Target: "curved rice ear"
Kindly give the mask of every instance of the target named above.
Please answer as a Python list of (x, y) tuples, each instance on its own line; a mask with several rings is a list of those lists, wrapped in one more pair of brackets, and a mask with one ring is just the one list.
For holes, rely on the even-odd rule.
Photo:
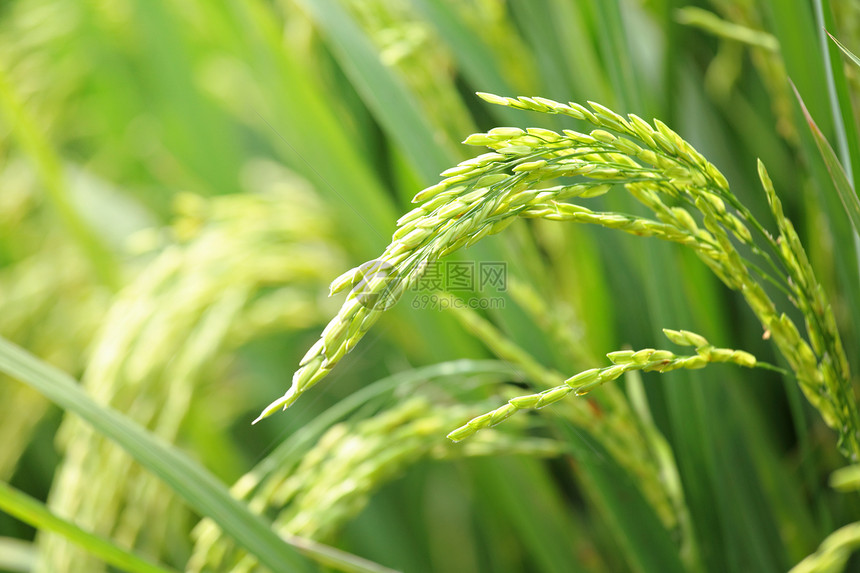
[[(416, 194), (415, 200), (424, 203), (402, 218), (390, 244), (377, 259), (390, 264), (397, 281), (368, 279), (369, 292), (349, 297), (295, 375), (290, 390), (277, 404), (287, 406), (323, 377), (352, 349), (388, 305), (374, 303), (383, 290), (398, 294), (416, 279), (424, 265), (475, 243), (521, 217), (594, 224), (640, 236), (654, 237), (688, 246), (731, 289), (739, 291), (789, 362), (810, 402), (820, 411), (826, 423), (838, 431), (843, 450), (860, 457), (860, 414), (849, 387), (848, 365), (831, 311), (792, 226), (779, 213), (780, 239), (775, 240), (731, 191), (724, 176), (676, 132), (657, 119), (650, 125), (634, 115), (625, 117), (597, 103), (567, 105), (539, 98), (509, 98), (483, 93), (479, 96), (491, 103), (544, 113), (561, 113), (586, 120), (596, 127), (589, 135), (566, 130), (561, 134), (544, 130), (497, 127), (470, 140), (487, 144), (492, 152), (463, 162), (443, 173), (444, 180)], [(598, 184), (625, 190), (655, 215), (656, 220), (618, 213), (596, 212), (565, 201), (603, 191)], [(747, 353), (719, 353), (704, 338), (691, 332), (666, 330), (666, 335), (676, 343), (694, 346), (698, 353), (686, 362), (662, 364), (658, 370), (701, 367), (713, 360), (732, 360), (745, 365), (756, 364)], [(779, 312), (761, 282), (774, 283), (808, 312), (810, 346), (787, 315)], [(365, 268), (346, 273), (333, 282), (332, 293), (356, 285), (366, 278)], [(762, 165), (762, 179), (772, 206), (779, 206)], [(548, 187), (545, 183), (560, 177), (578, 178), (578, 183)], [(628, 365), (620, 363), (602, 375), (605, 379)], [(835, 367), (819, 366), (820, 357), (829, 356)], [(747, 246), (744, 256), (737, 250), (737, 241)], [(759, 257), (765, 264), (752, 263), (747, 256)], [(781, 268), (774, 263), (772, 255), (780, 257)]]
[[(679, 369), (700, 369), (714, 362), (729, 362), (745, 367), (765, 366), (757, 362), (754, 356), (746, 352), (732, 349), (715, 349), (706, 342), (705, 351), (691, 356), (680, 356), (665, 350), (645, 349), (637, 351), (627, 350), (611, 352), (607, 354), (614, 365), (584, 371), (566, 380), (563, 384), (535, 394), (520, 396), (510, 399), (508, 403), (496, 409), (474, 418), (449, 433), (447, 437), (456, 443), (462, 441), (483, 429), (495, 426), (507, 419), (520, 410), (540, 409), (563, 399), (572, 393), (576, 396), (583, 396), (601, 385), (617, 379), (627, 372), (643, 371), (664, 373)], [(688, 345), (695, 345), (704, 341), (703, 337), (692, 332), (664, 330), (673, 341), (680, 341)]]

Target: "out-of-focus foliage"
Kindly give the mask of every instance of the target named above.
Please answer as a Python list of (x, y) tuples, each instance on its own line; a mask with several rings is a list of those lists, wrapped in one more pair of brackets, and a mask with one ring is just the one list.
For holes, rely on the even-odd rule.
[[(506, 288), (455, 291), (460, 300), (488, 302), (471, 309), (427, 308), (427, 292), (408, 292), (329, 378), (308, 392), (287, 412), (250, 427), (258, 411), (288, 386), (291, 372), (343, 299), (326, 297), (330, 280), (382, 251), (411, 197), (472, 151), (457, 143), (473, 132), (503, 126), (583, 129), (575, 120), (485, 105), (474, 91), (599, 103), (669, 125), (720, 169), (743, 204), (764, 221), (769, 209), (755, 169), (761, 157), (833, 308), (856, 384), (860, 287), (854, 232), (788, 84), (790, 78), (853, 181), (860, 168), (852, 102), (858, 100), (858, 70), (817, 32), (824, 26), (855, 54), (860, 50), (857, 3), (798, 0), (714, 0), (691, 7), (672, 0), (469, 0), (230, 0), (222, 2), (11, 0), (0, 4), (0, 335), (75, 376), (90, 395), (201, 462), (285, 536), (301, 535), (404, 571), (780, 571), (794, 566), (857, 565), (849, 556), (860, 511), (856, 493), (829, 490), (825, 477), (844, 464), (832, 433), (798, 390), (797, 382), (774, 373), (715, 366), (702, 371), (635, 375), (576, 399), (566, 400), (455, 445), (444, 434), (516, 396), (542, 391), (581, 371), (604, 365), (603, 353), (662, 345), (661, 327), (699, 331), (717, 346), (743, 349), (784, 367), (753, 314), (696, 259), (675, 245), (555, 221), (522, 221), (447, 260), (463, 264), (505, 262)], [(205, 571), (259, 570), (256, 560), (109, 440), (11, 378), (0, 378), (0, 477), (85, 529), (168, 567)], [(84, 549), (0, 514), (0, 570), (23, 562), (32, 571), (108, 571)], [(617, 194), (594, 199), (601, 210), (643, 214), (632, 201)]]

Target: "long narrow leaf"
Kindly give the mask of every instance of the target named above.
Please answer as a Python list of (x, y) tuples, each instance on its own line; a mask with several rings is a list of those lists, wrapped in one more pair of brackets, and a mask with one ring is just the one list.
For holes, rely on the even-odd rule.
[(831, 34), (828, 31), (827, 34), (831, 39), (847, 57), (852, 60), (855, 65), (860, 66), (860, 59), (837, 39)]
[(390, 69), (385, 67), (368, 39), (338, 0), (299, 0), (298, 4), (307, 12), (324, 33), (333, 52), (365, 102), (392, 138), (397, 143), (427, 185), (435, 181), (438, 173), (451, 165), (455, 159), (453, 152), (447, 152), (433, 136), (433, 130), (419, 110), (410, 92)]
[(860, 233), (860, 202), (843, 169), (834, 151), (813, 119), (796, 87), (791, 84), (802, 111), (813, 135), (816, 143), (846, 212), (850, 219), (856, 233)]
[(590, 501), (595, 504), (620, 546), (625, 558), (633, 570), (643, 572), (684, 572), (677, 548), (651, 507), (633, 483), (630, 476), (621, 470), (599, 443), (584, 431), (577, 429), (568, 423), (558, 420), (556, 426), (559, 432), (568, 437), (568, 441), (575, 450), (574, 456), (580, 476), (590, 495)]
[[(214, 520), (223, 530), (267, 567), (274, 571), (312, 571), (309, 562), (299, 556), (289, 544), (277, 536), (262, 518), (250, 512), (248, 508), (230, 495), (226, 487), (205, 469), (172, 446), (163, 442), (113, 409), (100, 405), (91, 399), (71, 377), (35, 357), (7, 340), (0, 338), (0, 371), (25, 383), (62, 408), (78, 415), (96, 430), (122, 447), (140, 463), (164, 481), (196, 511)], [(329, 565), (338, 559), (342, 570), (374, 572), (386, 570), (380, 566), (366, 567), (365, 561), (345, 553), (326, 551), (326, 561)], [(313, 552), (303, 545), (302, 549), (320, 557), (320, 546), (315, 544)]]
[(107, 563), (133, 573), (168, 573), (175, 570), (148, 561), (116, 545), (108, 540), (84, 530), (73, 523), (54, 514), (42, 503), (4, 482), (0, 482), (0, 509), (40, 530), (51, 531), (62, 535), (85, 549), (94, 556), (103, 560)]

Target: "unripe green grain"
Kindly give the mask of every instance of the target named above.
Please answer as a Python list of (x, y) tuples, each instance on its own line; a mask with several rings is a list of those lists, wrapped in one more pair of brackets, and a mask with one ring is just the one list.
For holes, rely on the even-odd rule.
[(483, 133), (476, 133), (468, 136), (462, 143), (468, 145), (483, 146), (487, 146), (495, 143), (497, 139)]
[(513, 167), (512, 171), (516, 173), (523, 172), (532, 171), (543, 168), (547, 165), (547, 160), (536, 160), (538, 161), (527, 162), (519, 164)]
[(488, 427), (492, 420), (500, 421), (509, 417), (517, 410), (528, 409), (538, 409), (561, 400), (573, 392), (576, 396), (583, 396), (602, 384), (616, 379), (626, 372), (633, 370), (668, 372), (675, 369), (699, 369), (714, 361), (731, 362), (744, 367), (753, 367), (757, 365), (755, 357), (746, 352), (729, 349), (717, 349), (701, 342), (706, 340), (698, 334), (687, 331), (663, 330), (672, 342), (682, 341), (687, 345), (697, 345), (703, 349), (703, 353), (692, 356), (678, 356), (668, 351), (651, 349), (617, 351), (606, 354), (615, 365), (607, 367), (590, 369), (565, 380), (565, 384), (539, 393), (511, 398), (506, 405), (476, 418), (450, 433), (448, 437), (455, 441), (463, 440), (483, 428)]
[(634, 351), (630, 350), (622, 350), (608, 353), (606, 355), (613, 364), (625, 364), (633, 361)]
[(491, 138), (498, 140), (504, 140), (523, 136), (527, 133), (520, 128), (512, 127), (497, 127), (488, 131), (486, 135)]
[[(390, 292), (400, 293), (415, 276), (415, 267), (474, 243), (523, 217), (595, 224), (642, 236), (651, 236), (689, 246), (727, 287), (739, 290), (791, 365), (810, 400), (839, 433), (846, 448), (860, 456), (860, 415), (851, 396), (847, 360), (831, 312), (794, 228), (785, 217), (763, 164), (759, 163), (760, 178), (781, 234), (774, 240), (731, 193), (725, 177), (677, 133), (656, 119), (652, 125), (632, 114), (625, 118), (600, 104), (589, 103), (591, 110), (577, 103), (564, 104), (543, 98), (509, 98), (488, 94), (478, 94), (487, 102), (514, 108), (567, 115), (590, 122), (596, 128), (588, 135), (565, 129), (562, 134), (540, 128), (501, 127), (467, 137), (466, 143), (486, 145), (492, 150), (442, 173), (447, 179), (418, 193), (413, 200), (424, 204), (401, 218), (392, 242), (379, 259), (392, 263), (399, 275)], [(700, 355), (683, 359), (647, 349), (633, 355), (625, 352), (609, 354), (618, 364), (600, 372), (588, 385), (618, 377), (628, 368), (663, 371), (704, 366), (709, 359), (754, 366), (752, 355), (712, 349), (705, 339), (686, 331), (665, 331), (672, 341), (702, 350)], [(300, 367), (299, 382), (288, 392), (290, 403), (330, 369), (378, 317), (379, 311), (360, 316), (349, 300), (335, 320), (344, 322), (325, 329), (330, 338), (322, 348), (326, 362), (316, 355)], [(658, 221), (621, 213), (599, 213), (561, 201), (576, 197), (585, 198), (605, 193), (614, 185), (581, 183), (541, 188), (544, 182), (562, 176), (616, 182), (657, 216)], [(785, 287), (805, 315), (811, 349), (785, 314), (780, 314), (760, 284), (764, 279)], [(332, 281), (332, 293), (350, 288), (361, 278), (349, 271)], [(694, 206), (701, 213), (703, 229), (681, 203)], [(730, 239), (729, 232), (748, 247), (742, 256)], [(752, 265), (748, 254), (765, 259), (765, 265)], [(769, 253), (779, 256), (781, 266), (774, 265)], [(768, 253), (756, 243), (763, 237)], [(821, 395), (814, 385), (823, 385), (826, 391)], [(320, 372), (305, 372), (315, 366), (322, 367)], [(370, 288), (388, 288), (373, 281)], [(643, 148), (626, 137), (642, 141)]]
[(558, 133), (547, 129), (539, 128), (535, 128), (527, 128), (526, 132), (530, 135), (537, 137), (547, 142), (553, 142), (558, 141), (561, 137)]
[(485, 101), (492, 104), (496, 105), (509, 106), (509, 98), (502, 97), (497, 95), (484, 92), (477, 92), (476, 95)]

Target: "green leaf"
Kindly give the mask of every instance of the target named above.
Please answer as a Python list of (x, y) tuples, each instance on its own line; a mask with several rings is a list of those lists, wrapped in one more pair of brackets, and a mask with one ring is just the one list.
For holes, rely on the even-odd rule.
[(807, 122), (813, 135), (814, 139), (829, 172), (840, 199), (850, 219), (856, 233), (860, 233), (860, 202), (843, 169), (834, 151), (813, 119), (796, 87), (792, 83), (792, 88)]
[(835, 44), (839, 47), (841, 51), (853, 61), (855, 65), (860, 66), (860, 59), (831, 34), (828, 31), (827, 34)]
[(196, 511), (211, 518), (231, 537), (273, 571), (291, 570), (310, 571), (309, 563), (300, 557), (288, 544), (278, 537), (266, 522), (230, 495), (226, 487), (205, 469), (175, 448), (157, 438), (113, 409), (100, 405), (90, 398), (70, 376), (47, 364), (7, 340), (0, 338), (0, 371), (25, 383), (62, 408), (79, 416), (97, 431), (123, 448), (141, 464), (165, 482)]
[(502, 522), (520, 539), (533, 563), (529, 570), (550, 573), (575, 573), (589, 569), (577, 558), (577, 543), (559, 542), (558, 532), (564, 532), (572, 540), (582, 535), (583, 528), (578, 525), (565, 507), (563, 494), (545, 465), (531, 459), (504, 459), (490, 458), (471, 462), (482, 491), (477, 498), (487, 509), (481, 519), (494, 519)]
[(335, 56), (370, 110), (420, 174), (426, 185), (435, 182), (439, 172), (454, 164), (456, 156), (453, 151), (447, 152), (434, 137), (434, 131), (420, 111), (411, 93), (395, 74), (382, 63), (374, 47), (354, 20), (347, 12), (339, 0), (299, 0), (298, 4), (307, 12), (324, 34)]
[(618, 0), (600, 0), (593, 2), (596, 13), (599, 30), (598, 39), (604, 58), (604, 62), (610, 62), (607, 72), (614, 89), (614, 93), (618, 99), (618, 105), (627, 112), (643, 112), (642, 106), (643, 102), (641, 87), (631, 56), (631, 47), (626, 34), (624, 21), (631, 16), (623, 10)]
[[(509, 94), (527, 89), (535, 89), (534, 86), (518, 86), (510, 80), (507, 67), (511, 63), (502, 61), (480, 37), (465, 22), (450, 3), (440, 0), (412, 0), (412, 3), (425, 20), (432, 24), (435, 30), (451, 51), (465, 80), (476, 90), (500, 94)], [(522, 121), (522, 115), (507, 107), (493, 106), (486, 106), (488, 112), (500, 121), (507, 124), (516, 125)]]
[(73, 523), (54, 514), (41, 502), (29, 496), (4, 482), (0, 482), (0, 509), (40, 530), (51, 531), (62, 535), (69, 540), (81, 546), (94, 556), (103, 560), (107, 563), (133, 573), (168, 573), (175, 570), (148, 561), (116, 545), (112, 542), (82, 529)]
[(574, 454), (579, 477), (589, 494), (589, 499), (597, 508), (611, 530), (632, 570), (643, 572), (683, 572), (685, 569), (680, 560), (677, 547), (655, 513), (634, 482), (633, 477), (622, 470), (610, 455), (596, 439), (566, 422), (558, 420), (556, 426), (560, 433), (567, 436), (569, 445), (575, 449)]

